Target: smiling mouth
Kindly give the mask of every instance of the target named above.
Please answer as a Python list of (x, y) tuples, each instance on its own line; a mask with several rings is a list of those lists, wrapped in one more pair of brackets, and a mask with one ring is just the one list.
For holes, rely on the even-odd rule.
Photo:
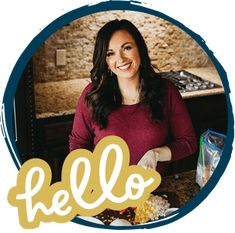
[(122, 70), (120, 71), (125, 71), (129, 69), (131, 65), (131, 61), (130, 63), (127, 63), (123, 65), (118, 66), (118, 69)]

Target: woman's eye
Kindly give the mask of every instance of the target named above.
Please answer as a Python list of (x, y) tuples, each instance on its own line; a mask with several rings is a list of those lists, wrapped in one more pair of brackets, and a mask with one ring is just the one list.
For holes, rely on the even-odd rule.
[(113, 55), (115, 53), (111, 52), (107, 52), (106, 56), (109, 57)]
[(124, 47), (124, 50), (131, 50), (133, 48), (129, 45), (128, 45)]

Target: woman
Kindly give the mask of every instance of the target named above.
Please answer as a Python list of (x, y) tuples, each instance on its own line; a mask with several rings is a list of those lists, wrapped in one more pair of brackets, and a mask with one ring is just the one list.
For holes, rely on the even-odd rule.
[(86, 87), (80, 97), (76, 111), (72, 131), (69, 138), (70, 146), (70, 151), (79, 148), (85, 148), (91, 150), (104, 136), (113, 135), (119, 136), (125, 140), (129, 147), (130, 151), (130, 163), (140, 165), (147, 168), (156, 168), (163, 176), (169, 161), (174, 161), (183, 158), (192, 154), (197, 150), (196, 141), (190, 118), (181, 96), (178, 91), (171, 82), (162, 79), (160, 75), (155, 72), (151, 64), (146, 45), (142, 36), (136, 27), (130, 22), (126, 20), (114, 20), (109, 22), (100, 29), (97, 35), (93, 57), (93, 68), (91, 71), (91, 77), (92, 83)]

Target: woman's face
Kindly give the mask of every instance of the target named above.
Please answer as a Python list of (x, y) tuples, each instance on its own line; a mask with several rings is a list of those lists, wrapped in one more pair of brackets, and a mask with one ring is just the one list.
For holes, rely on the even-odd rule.
[(106, 60), (108, 67), (112, 72), (116, 74), (118, 79), (132, 79), (139, 78), (140, 58), (139, 51), (138, 53), (138, 48), (134, 39), (127, 31), (123, 30), (121, 30), (114, 32), (109, 42), (106, 58)]

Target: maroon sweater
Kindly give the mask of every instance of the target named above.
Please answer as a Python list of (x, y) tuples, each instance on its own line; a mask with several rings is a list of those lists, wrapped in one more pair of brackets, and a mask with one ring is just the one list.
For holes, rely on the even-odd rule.
[[(160, 123), (154, 123), (150, 117), (149, 108), (144, 103), (140, 103), (131, 105), (122, 105), (117, 109), (110, 113), (108, 117), (108, 124), (107, 128), (100, 130), (99, 127), (93, 119), (90, 111), (85, 103), (84, 98), (87, 92), (92, 88), (92, 84), (89, 84), (84, 90), (79, 99), (74, 119), (72, 131), (69, 138), (70, 151), (80, 148), (83, 148), (93, 150), (94, 146), (104, 137), (110, 135), (115, 135), (124, 139), (129, 147), (130, 153), (130, 164), (137, 164), (140, 159), (148, 150), (165, 145), (170, 148), (172, 155), (172, 161), (181, 159), (194, 153), (197, 148), (195, 135), (190, 118), (183, 100), (179, 92), (171, 82), (166, 81), (166, 93), (164, 97), (164, 120)], [(169, 162), (158, 162), (157, 169), (163, 176), (169, 166)]]

